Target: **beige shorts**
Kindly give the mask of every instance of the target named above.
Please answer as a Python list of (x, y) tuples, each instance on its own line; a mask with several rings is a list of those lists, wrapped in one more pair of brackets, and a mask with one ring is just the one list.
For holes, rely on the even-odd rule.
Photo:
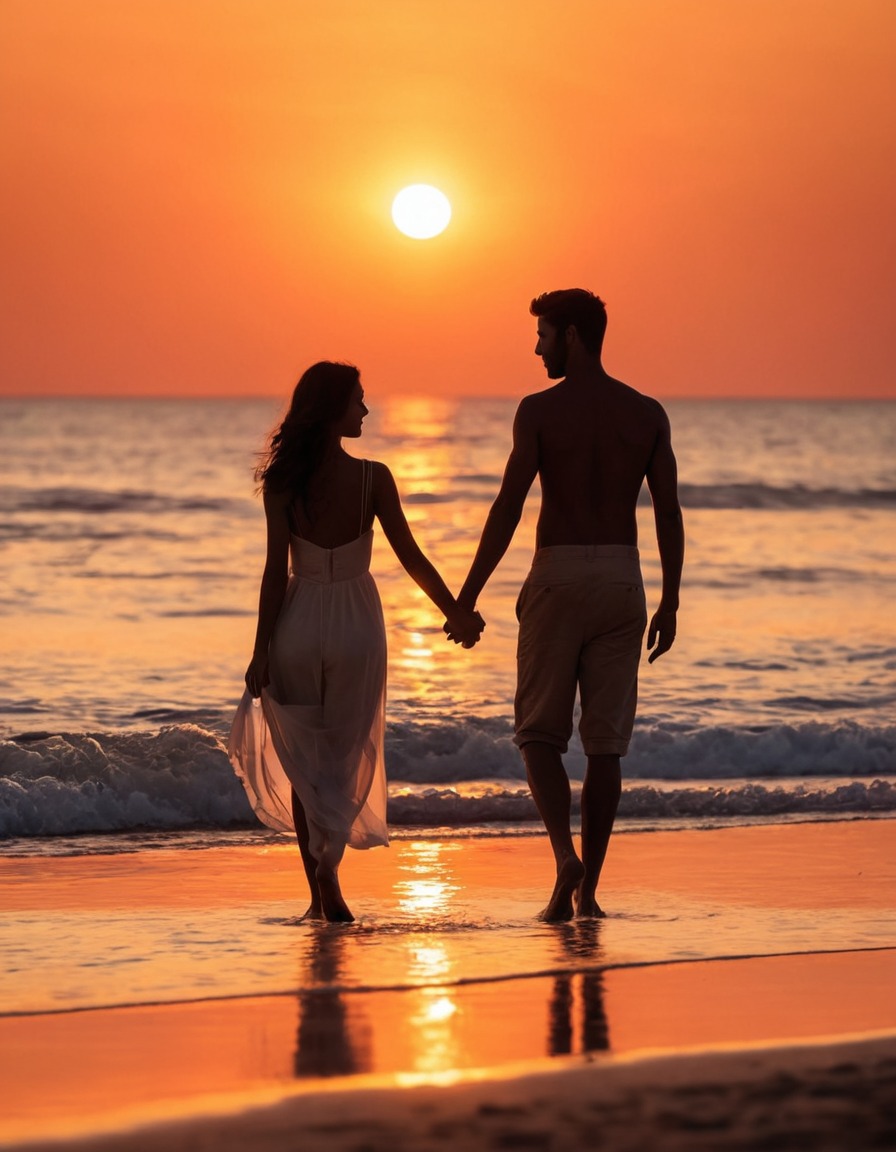
[(646, 621), (646, 604), (637, 548), (623, 545), (552, 546), (537, 551), (516, 605), (520, 625), (517, 654), (518, 677), (515, 704), (515, 743), (521, 747), (530, 742), (545, 742), (565, 752), (572, 732), (576, 691), (580, 693), (582, 714), (579, 728), (585, 755), (627, 754), (636, 711), (638, 670)]

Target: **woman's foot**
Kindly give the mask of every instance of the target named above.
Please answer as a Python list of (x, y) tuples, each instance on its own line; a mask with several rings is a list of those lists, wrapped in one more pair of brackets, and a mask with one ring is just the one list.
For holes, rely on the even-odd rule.
[(318, 864), (316, 872), (316, 878), (320, 894), (323, 915), (327, 921), (346, 923), (353, 922), (354, 918), (342, 895), (336, 870), (328, 867), (323, 864)]

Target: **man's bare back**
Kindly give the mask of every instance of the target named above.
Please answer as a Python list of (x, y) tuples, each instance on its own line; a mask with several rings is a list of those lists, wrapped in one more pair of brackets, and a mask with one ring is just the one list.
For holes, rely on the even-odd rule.
[(591, 381), (564, 381), (543, 392), (527, 397), (521, 404), (518, 422), (520, 436), (535, 437), (542, 496), (536, 543), (537, 547), (576, 544), (637, 544), (636, 504), (641, 487), (656, 453), (661, 455), (668, 440), (668, 423), (659, 404), (617, 380), (604, 374)]

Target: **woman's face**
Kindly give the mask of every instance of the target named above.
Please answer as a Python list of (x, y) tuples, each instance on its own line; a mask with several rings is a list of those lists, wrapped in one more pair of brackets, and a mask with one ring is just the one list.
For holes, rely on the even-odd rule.
[(341, 437), (352, 438), (359, 438), (362, 433), (362, 423), (369, 410), (364, 402), (364, 391), (359, 379), (355, 385), (350, 396), (345, 412), (336, 424), (335, 429)]

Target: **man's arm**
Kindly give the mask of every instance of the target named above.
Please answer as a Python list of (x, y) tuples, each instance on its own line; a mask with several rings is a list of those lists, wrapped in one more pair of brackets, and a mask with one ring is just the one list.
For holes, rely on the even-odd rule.
[(525, 398), (517, 410), (513, 428), (513, 445), (507, 463), (499, 492), (488, 515), (475, 557), (466, 580), (457, 598), (460, 605), (474, 610), (479, 595), (509, 546), (521, 516), (526, 497), (538, 471), (538, 438), (532, 398)]
[(648, 626), (647, 649), (653, 649), (649, 658), (650, 663), (670, 649), (675, 639), (684, 548), (683, 520), (678, 496), (677, 465), (671, 444), (671, 434), (668, 418), (661, 408), (661, 420), (657, 441), (646, 475), (649, 490), (652, 498), (662, 573), (662, 590), (660, 603)]

